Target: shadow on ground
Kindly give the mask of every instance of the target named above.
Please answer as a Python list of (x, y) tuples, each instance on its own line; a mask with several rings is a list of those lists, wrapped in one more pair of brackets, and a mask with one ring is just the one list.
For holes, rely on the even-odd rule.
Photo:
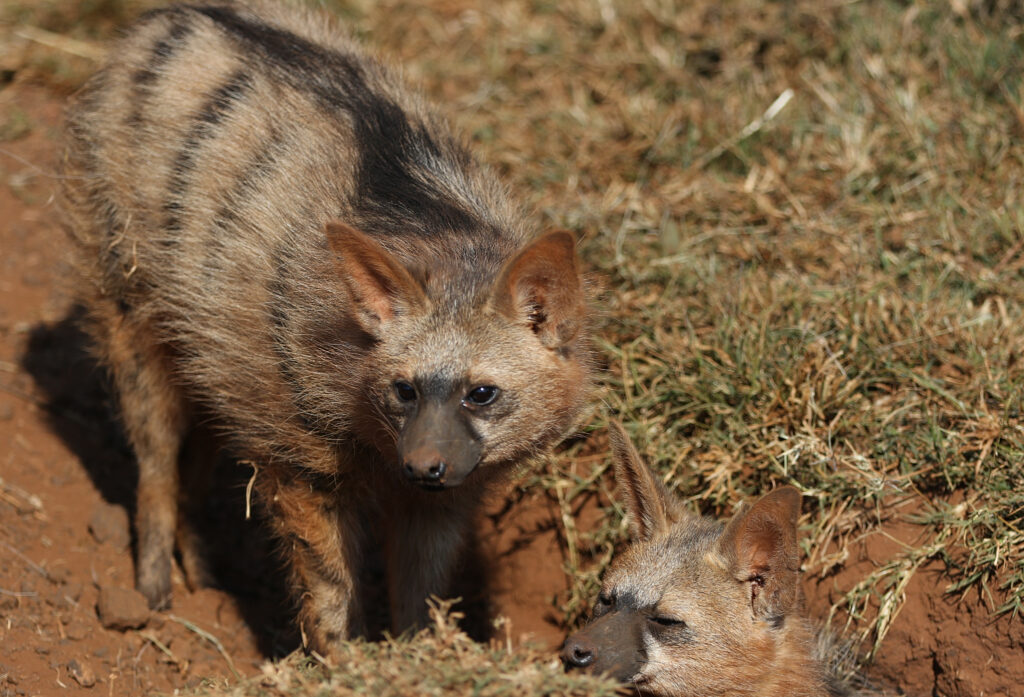
[[(21, 365), (35, 382), (51, 428), (78, 459), (104, 500), (123, 507), (134, 517), (137, 467), (116, 414), (116, 402), (105, 371), (90, 354), (88, 337), (82, 329), (83, 309), (75, 306), (59, 323), (35, 325), (29, 336)], [(249, 472), (244, 468), (221, 456), (204, 501), (194, 510), (192, 523), (202, 539), (213, 585), (234, 597), (263, 654), (271, 658), (286, 655), (298, 645), (300, 639), (292, 627), (293, 610), (288, 599), (286, 575), (258, 510), (251, 520), (245, 520), (245, 488)]]

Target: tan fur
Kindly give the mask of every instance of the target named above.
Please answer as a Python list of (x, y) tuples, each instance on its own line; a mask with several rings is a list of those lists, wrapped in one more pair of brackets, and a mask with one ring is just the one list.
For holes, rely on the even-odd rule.
[(567, 666), (609, 672), (646, 694), (685, 697), (835, 697), (855, 694), (828, 668), (819, 653), (819, 634), (803, 614), (796, 537), (800, 495), (792, 486), (776, 489), (739, 513), (725, 527), (711, 519), (688, 514), (676, 497), (670, 495), (644, 464), (619, 425), (611, 425), (617, 483), (635, 536), (634, 543), (616, 558), (605, 577), (592, 622), (565, 641), (562, 654)]
[[(199, 423), (211, 425), (236, 456), (257, 464), (255, 488), (289, 562), (305, 637), (319, 652), (366, 628), (358, 603), (360, 571), (368, 544), (383, 539), (395, 632), (424, 621), (426, 596), (445, 593), (478, 504), (513, 468), (550, 447), (572, 428), (587, 396), (589, 374), (584, 292), (572, 237), (561, 231), (538, 237), (490, 171), (476, 163), (438, 115), (378, 62), (365, 56), (327, 16), (283, 3), (216, 1), (148, 13), (110, 51), (111, 58), (75, 99), (67, 116), (64, 208), (79, 262), (80, 292), (98, 354), (112, 374), (127, 434), (139, 461), (137, 583), (154, 607), (169, 603), (172, 542), (177, 537), (189, 576), (203, 575), (199, 543), (179, 519), (178, 508), (200, 487), (178, 460), (213, 459), (182, 445)], [(498, 387), (493, 404), (475, 404), (476, 389)], [(459, 448), (448, 453), (448, 431), (460, 434)], [(408, 385), (416, 399), (399, 396)]]

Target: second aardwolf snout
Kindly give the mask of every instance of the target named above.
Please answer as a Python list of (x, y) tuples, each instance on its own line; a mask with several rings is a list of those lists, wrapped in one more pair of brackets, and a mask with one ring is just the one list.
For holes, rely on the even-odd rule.
[(746, 508), (726, 524), (688, 513), (643, 463), (619, 425), (613, 424), (611, 432), (618, 489), (628, 514), (634, 543), (617, 557), (607, 573), (590, 623), (565, 641), (561, 657), (568, 668), (605, 673), (633, 685), (643, 694), (689, 697), (834, 697), (853, 694), (827, 669), (821, 649), (827, 645), (802, 615), (797, 538), (800, 494), (794, 487), (779, 487)]

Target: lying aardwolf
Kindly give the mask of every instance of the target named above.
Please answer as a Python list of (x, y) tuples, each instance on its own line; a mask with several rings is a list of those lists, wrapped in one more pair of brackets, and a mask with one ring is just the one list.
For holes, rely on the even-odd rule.
[(856, 690), (836, 660), (849, 658), (829, 633), (816, 630), (802, 614), (797, 533), (801, 494), (790, 485), (776, 489), (739, 513), (725, 526), (713, 519), (689, 514), (643, 463), (619, 424), (611, 428), (617, 484), (629, 516), (634, 543), (614, 561), (606, 576), (590, 623), (565, 641), (561, 656), (568, 667), (607, 673), (634, 686), (643, 694), (689, 697), (867, 697), (868, 693)]

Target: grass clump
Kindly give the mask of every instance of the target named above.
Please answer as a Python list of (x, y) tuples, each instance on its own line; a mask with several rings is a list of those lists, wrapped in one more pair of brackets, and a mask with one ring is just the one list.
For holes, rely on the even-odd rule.
[(306, 657), (297, 653), (284, 661), (263, 665), (263, 676), (231, 686), (211, 683), (195, 691), (200, 695), (231, 695), (235, 697), (271, 695), (315, 695), (397, 697), (412, 695), (477, 695), (481, 697), (608, 697), (619, 694), (617, 683), (591, 676), (566, 673), (550, 653), (528, 648), (513, 649), (494, 642), (488, 645), (474, 642), (456, 627), (459, 614), (450, 612), (451, 602), (443, 602), (432, 606), (430, 627), (414, 636), (380, 642), (353, 641), (344, 645), (336, 665), (330, 665), (317, 657)]

